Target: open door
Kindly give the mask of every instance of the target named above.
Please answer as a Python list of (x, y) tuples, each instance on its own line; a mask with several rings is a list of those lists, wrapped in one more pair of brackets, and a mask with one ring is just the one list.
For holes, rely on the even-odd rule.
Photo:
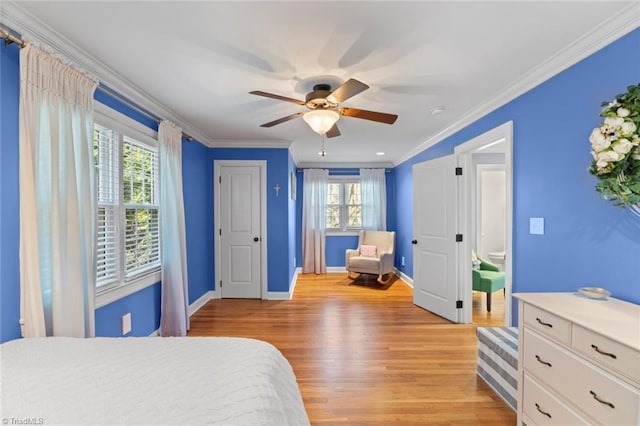
[(413, 165), (413, 221), (414, 237), (413, 241), (414, 275), (414, 304), (449, 320), (455, 322), (459, 321), (457, 302), (458, 298), (458, 257), (456, 243), (457, 206), (456, 155), (451, 155)]

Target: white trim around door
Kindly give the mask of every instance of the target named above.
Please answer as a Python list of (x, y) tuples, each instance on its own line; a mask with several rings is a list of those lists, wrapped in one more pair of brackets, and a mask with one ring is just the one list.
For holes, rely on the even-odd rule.
[(506, 224), (505, 237), (505, 250), (506, 254), (505, 265), (505, 303), (504, 307), (505, 317), (504, 324), (509, 327), (512, 323), (512, 305), (511, 301), (512, 287), (512, 262), (513, 254), (512, 250), (513, 226), (513, 122), (509, 121), (470, 140), (455, 147), (454, 151), (458, 159), (458, 166), (463, 168), (463, 179), (459, 180), (458, 202), (459, 222), (458, 226), (463, 236), (463, 242), (458, 246), (459, 254), (459, 294), (463, 304), (461, 323), (472, 323), (472, 308), (471, 249), (471, 233), (474, 228), (472, 223), (471, 210), (472, 201), (471, 196), (471, 186), (474, 179), (473, 175), (472, 152), (478, 152), (480, 148), (488, 148), (495, 143), (503, 143), (504, 148), (506, 191), (506, 205), (505, 220)]
[(221, 172), (221, 168), (225, 166), (231, 167), (240, 166), (254, 166), (259, 168), (260, 180), (260, 213), (261, 241), (260, 245), (261, 283), (261, 299), (268, 299), (268, 291), (267, 287), (268, 279), (267, 245), (268, 241), (267, 232), (267, 194), (266, 190), (267, 176), (267, 162), (264, 160), (214, 160), (214, 234), (214, 287), (213, 298), (221, 298), (222, 295), (220, 287), (221, 276), (220, 235), (218, 231), (220, 228), (220, 191), (219, 189)]

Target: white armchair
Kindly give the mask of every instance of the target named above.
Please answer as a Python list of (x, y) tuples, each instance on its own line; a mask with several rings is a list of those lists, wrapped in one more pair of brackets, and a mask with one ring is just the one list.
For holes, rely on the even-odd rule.
[[(345, 265), (351, 279), (354, 280), (358, 278), (363, 274), (373, 274), (378, 275), (377, 281), (382, 284), (388, 283), (391, 279), (394, 265), (395, 239), (395, 232), (391, 231), (364, 231), (360, 231), (358, 249), (347, 249), (346, 254)], [(358, 273), (358, 276), (352, 276), (352, 273)], [(382, 279), (384, 275), (388, 275), (386, 279)]]

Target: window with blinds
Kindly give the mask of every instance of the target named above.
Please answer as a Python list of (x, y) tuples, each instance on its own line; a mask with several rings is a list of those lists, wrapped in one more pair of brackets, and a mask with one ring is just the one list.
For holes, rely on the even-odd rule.
[(330, 178), (328, 185), (327, 196), (327, 202), (326, 225), (328, 230), (337, 231), (350, 231), (362, 229), (362, 221), (360, 186), (359, 179)]
[(95, 123), (94, 130), (94, 160), (96, 169), (97, 195), (96, 281), (98, 291), (123, 283), (137, 276), (160, 267), (159, 196), (159, 170), (157, 149)]
[(124, 237), (126, 278), (141, 271), (160, 264), (159, 229), (159, 222), (158, 157), (157, 150), (144, 146), (125, 136), (123, 146), (123, 202), (125, 213), (125, 228)]

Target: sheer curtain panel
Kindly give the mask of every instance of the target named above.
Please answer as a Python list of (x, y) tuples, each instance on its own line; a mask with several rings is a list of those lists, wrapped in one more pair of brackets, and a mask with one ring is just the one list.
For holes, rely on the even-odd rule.
[(160, 211), (162, 278), (162, 292), (160, 336), (185, 336), (189, 328), (187, 263), (185, 223), (182, 176), (182, 156), (181, 152), (182, 134), (181, 129), (166, 120), (159, 124), (160, 180)]
[(362, 228), (365, 230), (386, 230), (386, 190), (385, 169), (360, 169), (361, 207), (362, 205)]
[(327, 203), (328, 177), (328, 170), (320, 169), (304, 169), (303, 199), (302, 242), (302, 252), (303, 262), (302, 273), (326, 274), (325, 243), (326, 217)]
[(97, 85), (96, 80), (68, 64), (62, 59), (30, 43), (20, 51), (19, 160), (20, 219), (20, 254), (21, 324), (23, 337), (61, 336), (74, 337), (90, 337), (94, 335), (94, 305), (95, 283), (94, 249), (96, 212), (94, 190), (93, 128), (93, 94)]

